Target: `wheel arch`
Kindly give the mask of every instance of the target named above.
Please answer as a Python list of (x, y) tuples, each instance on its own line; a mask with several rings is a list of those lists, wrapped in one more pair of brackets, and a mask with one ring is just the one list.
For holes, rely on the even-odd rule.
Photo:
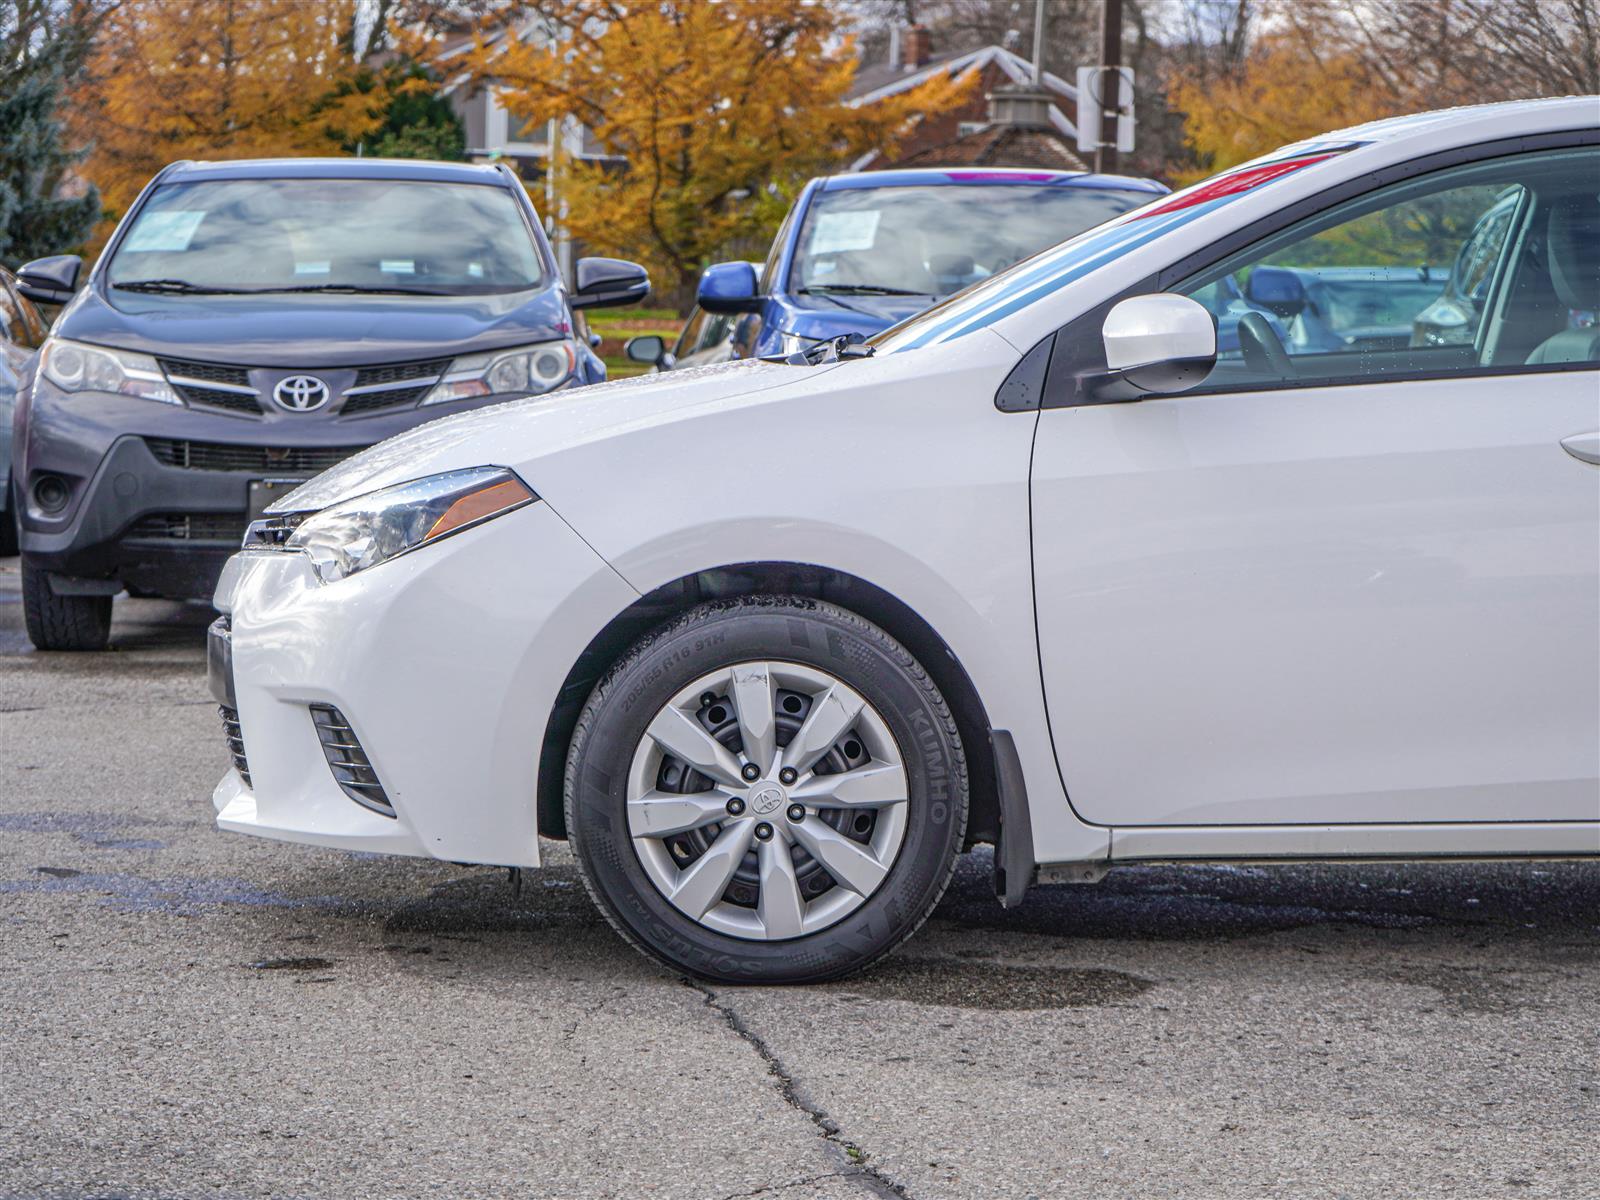
[(589, 642), (565, 678), (547, 720), (541, 744), (537, 789), (537, 827), (541, 837), (566, 838), (563, 789), (568, 749), (582, 708), (606, 670), (647, 632), (704, 602), (750, 595), (798, 595), (832, 603), (875, 623), (902, 644), (926, 668), (954, 714), (968, 764), (969, 786), (968, 844), (994, 841), (999, 837), (1000, 807), (989, 717), (971, 677), (942, 637), (919, 613), (888, 591), (847, 571), (812, 564), (767, 561), (730, 564), (683, 575), (645, 594), (614, 617)]

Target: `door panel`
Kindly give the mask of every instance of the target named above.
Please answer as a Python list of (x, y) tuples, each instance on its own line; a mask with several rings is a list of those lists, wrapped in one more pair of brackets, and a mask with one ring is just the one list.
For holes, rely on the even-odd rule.
[(1600, 804), (1600, 470), (1563, 450), (1562, 439), (1595, 428), (1600, 374), (1579, 372), (1258, 391), (1051, 410), (1041, 413), (1034, 463), (1033, 514), (1039, 636), (1051, 725), (1068, 794), (1082, 818), (1113, 825), (1597, 820)]

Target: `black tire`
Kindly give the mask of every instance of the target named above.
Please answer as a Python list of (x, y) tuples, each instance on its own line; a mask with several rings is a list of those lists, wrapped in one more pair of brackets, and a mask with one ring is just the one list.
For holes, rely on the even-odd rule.
[[(636, 948), (672, 966), (718, 982), (759, 984), (820, 982), (853, 972), (892, 950), (920, 927), (946, 889), (963, 842), (967, 816), (967, 767), (957, 727), (946, 703), (920, 664), (886, 632), (841, 608), (805, 598), (757, 596), (709, 603), (674, 620), (633, 647), (596, 687), (580, 717), (569, 751), (564, 781), (567, 828), (585, 886), (609, 922)], [(707, 928), (673, 906), (644, 873), (628, 832), (625, 786), (630, 762), (647, 725), (676, 692), (707, 672), (760, 659), (782, 659), (830, 673), (864, 696), (884, 718), (900, 747), (910, 789), (905, 840), (885, 880), (867, 900), (836, 924), (802, 937), (776, 941), (747, 940)]]
[(108, 646), (113, 602), (110, 596), (59, 596), (52, 590), (47, 573), (35, 566), (24, 555), (21, 565), (22, 588), (25, 622), (30, 640), (37, 649), (51, 651), (99, 651)]

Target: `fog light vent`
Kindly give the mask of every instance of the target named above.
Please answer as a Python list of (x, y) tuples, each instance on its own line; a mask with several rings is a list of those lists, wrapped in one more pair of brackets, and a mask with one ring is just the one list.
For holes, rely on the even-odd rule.
[(396, 815), (370, 762), (348, 721), (337, 708), (327, 705), (312, 705), (309, 709), (325, 756), (336, 781), (350, 798), (364, 807), (389, 817)]
[(242, 736), (242, 731), (237, 711), (231, 707), (219, 706), (218, 712), (223, 721), (226, 739), (234, 766), (247, 787), (253, 787)]

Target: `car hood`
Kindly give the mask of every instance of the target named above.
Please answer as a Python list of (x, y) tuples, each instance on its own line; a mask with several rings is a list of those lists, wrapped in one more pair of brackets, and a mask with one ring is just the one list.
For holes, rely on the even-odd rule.
[(844, 296), (806, 295), (775, 298), (779, 311), (774, 322), (781, 331), (807, 338), (830, 338), (852, 333), (869, 337), (921, 311), (935, 301), (929, 296)]
[(260, 367), (313, 368), (451, 356), (570, 336), (571, 325), (560, 289), (553, 287), (531, 292), (464, 297), (336, 295), (179, 296), (118, 292), (108, 297), (92, 286), (79, 294), (58, 320), (55, 331), (64, 337), (149, 354), (194, 360), (231, 362)]
[[(513, 401), (431, 422), (361, 452), (288, 494), (267, 511), (275, 513), (315, 511), (382, 488), (445, 471), (483, 465), (517, 466), (529, 458), (694, 416), (702, 417), (719, 410), (732, 410), (772, 399), (774, 390), (809, 382), (841, 365), (836, 363), (811, 368), (757, 360), (743, 360), (644, 376)], [(540, 483), (536, 477), (525, 480), (537, 492)]]

